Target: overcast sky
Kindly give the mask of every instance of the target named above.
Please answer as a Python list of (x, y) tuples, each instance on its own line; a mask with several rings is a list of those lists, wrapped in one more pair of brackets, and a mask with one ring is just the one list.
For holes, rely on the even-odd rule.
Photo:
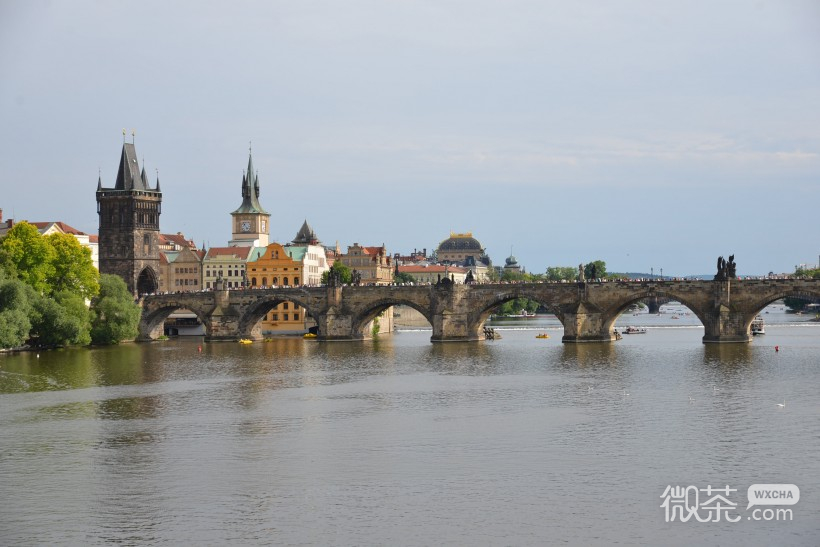
[(289, 241), (306, 218), (325, 244), (387, 245), (389, 253), (434, 248), (452, 232), (472, 232), (498, 265), (512, 252), (529, 272), (603, 258), (611, 271), (663, 271), (667, 275), (713, 273), (716, 256), (735, 253), (739, 274), (791, 271), (797, 263), (817, 263), (820, 252), (820, 2), (810, 1), (589, 1), (501, 0), (217, 2), (0, 0), (0, 205), (5, 219), (60, 220), (92, 234), (98, 230), (95, 195), (99, 169), (105, 187), (114, 185), (122, 144), (122, 128), (136, 129), (136, 149), (153, 183), (158, 169), (163, 193), (162, 232), (182, 232), (199, 243), (222, 247), (231, 237), (231, 212), (241, 204), (241, 183), (250, 141), (274, 240)]

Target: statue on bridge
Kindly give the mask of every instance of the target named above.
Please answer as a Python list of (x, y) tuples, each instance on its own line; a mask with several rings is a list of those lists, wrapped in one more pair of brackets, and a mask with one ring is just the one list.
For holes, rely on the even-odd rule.
[(356, 285), (358, 285), (357, 286), (361, 284), (361, 274), (362, 273), (355, 269), (352, 271), (351, 278), (351, 284)]
[(713, 279), (716, 281), (727, 281), (736, 277), (736, 264), (734, 261), (734, 255), (730, 255), (728, 263), (721, 255), (717, 258), (717, 272)]
[(579, 264), (578, 268), (579, 272), (578, 279), (579, 282), (585, 282), (584, 264), (582, 263), (583, 264)]

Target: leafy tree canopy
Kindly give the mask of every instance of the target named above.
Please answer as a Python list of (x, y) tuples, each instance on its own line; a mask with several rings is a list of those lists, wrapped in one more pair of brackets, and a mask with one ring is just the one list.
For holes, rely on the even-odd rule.
[(546, 269), (546, 279), (550, 281), (576, 281), (578, 277), (578, 268), (569, 266), (551, 266)]
[(91, 330), (91, 337), (92, 343), (102, 345), (116, 344), (124, 340), (133, 340), (137, 335), (141, 312), (139, 307), (135, 302), (124, 281), (118, 276), (107, 274), (102, 274), (99, 281), (100, 289), (98, 295), (92, 300), (91, 309), (93, 314)]
[(398, 273), (394, 273), (393, 280), (396, 283), (415, 283), (415, 278), (411, 275), (405, 272), (400, 272)]
[(54, 259), (53, 268), (47, 281), (52, 292), (69, 291), (82, 297), (89, 299), (96, 295), (99, 290), (99, 275), (92, 262), (90, 249), (81, 245), (75, 237), (69, 234), (56, 233), (48, 235), (45, 239), (54, 251)]
[[(343, 264), (338, 260), (333, 263), (331, 269), (339, 274), (339, 278), (341, 283), (348, 284), (352, 281), (352, 270), (347, 266)], [(329, 276), (329, 271), (325, 271), (322, 275), (321, 281), (323, 284), (327, 284)]]
[(33, 287), (38, 293), (43, 294), (51, 292), (47, 280), (53, 275), (55, 251), (34, 225), (23, 221), (14, 225), (0, 241), (0, 249), (3, 255), (3, 261), (9, 263), (10, 274), (12, 273), (24, 282)]
[(23, 346), (29, 336), (31, 325), (29, 314), (31, 309), (30, 296), (35, 294), (32, 289), (19, 280), (4, 278), (0, 272), (0, 348), (11, 348)]

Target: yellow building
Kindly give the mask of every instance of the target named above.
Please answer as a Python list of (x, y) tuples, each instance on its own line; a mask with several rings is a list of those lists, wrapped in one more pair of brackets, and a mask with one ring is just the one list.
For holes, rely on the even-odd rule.
[[(306, 239), (299, 236), (305, 230), (301, 230), (296, 239), (300, 244), (283, 245), (278, 243), (273, 243), (263, 248), (255, 248), (247, 263), (247, 277), (252, 288), (314, 286), (319, 285), (323, 273), (329, 269), (325, 255), (325, 251), (315, 238)], [(267, 313), (262, 321), (262, 334), (304, 333), (316, 324), (312, 317), (307, 316), (304, 309), (292, 302), (283, 302)]]
[(392, 259), (388, 254), (384, 245), (368, 247), (355, 243), (348, 247), (347, 253), (339, 257), (340, 262), (349, 268), (358, 272), (361, 276), (361, 283), (366, 285), (371, 284), (382, 285), (391, 284), (393, 281)]

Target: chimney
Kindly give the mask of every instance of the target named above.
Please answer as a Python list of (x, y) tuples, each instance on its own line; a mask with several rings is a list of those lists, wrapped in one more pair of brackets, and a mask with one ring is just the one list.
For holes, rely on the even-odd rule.
[(0, 223), (2, 223), (2, 212), (3, 214), (2, 208), (0, 208)]

